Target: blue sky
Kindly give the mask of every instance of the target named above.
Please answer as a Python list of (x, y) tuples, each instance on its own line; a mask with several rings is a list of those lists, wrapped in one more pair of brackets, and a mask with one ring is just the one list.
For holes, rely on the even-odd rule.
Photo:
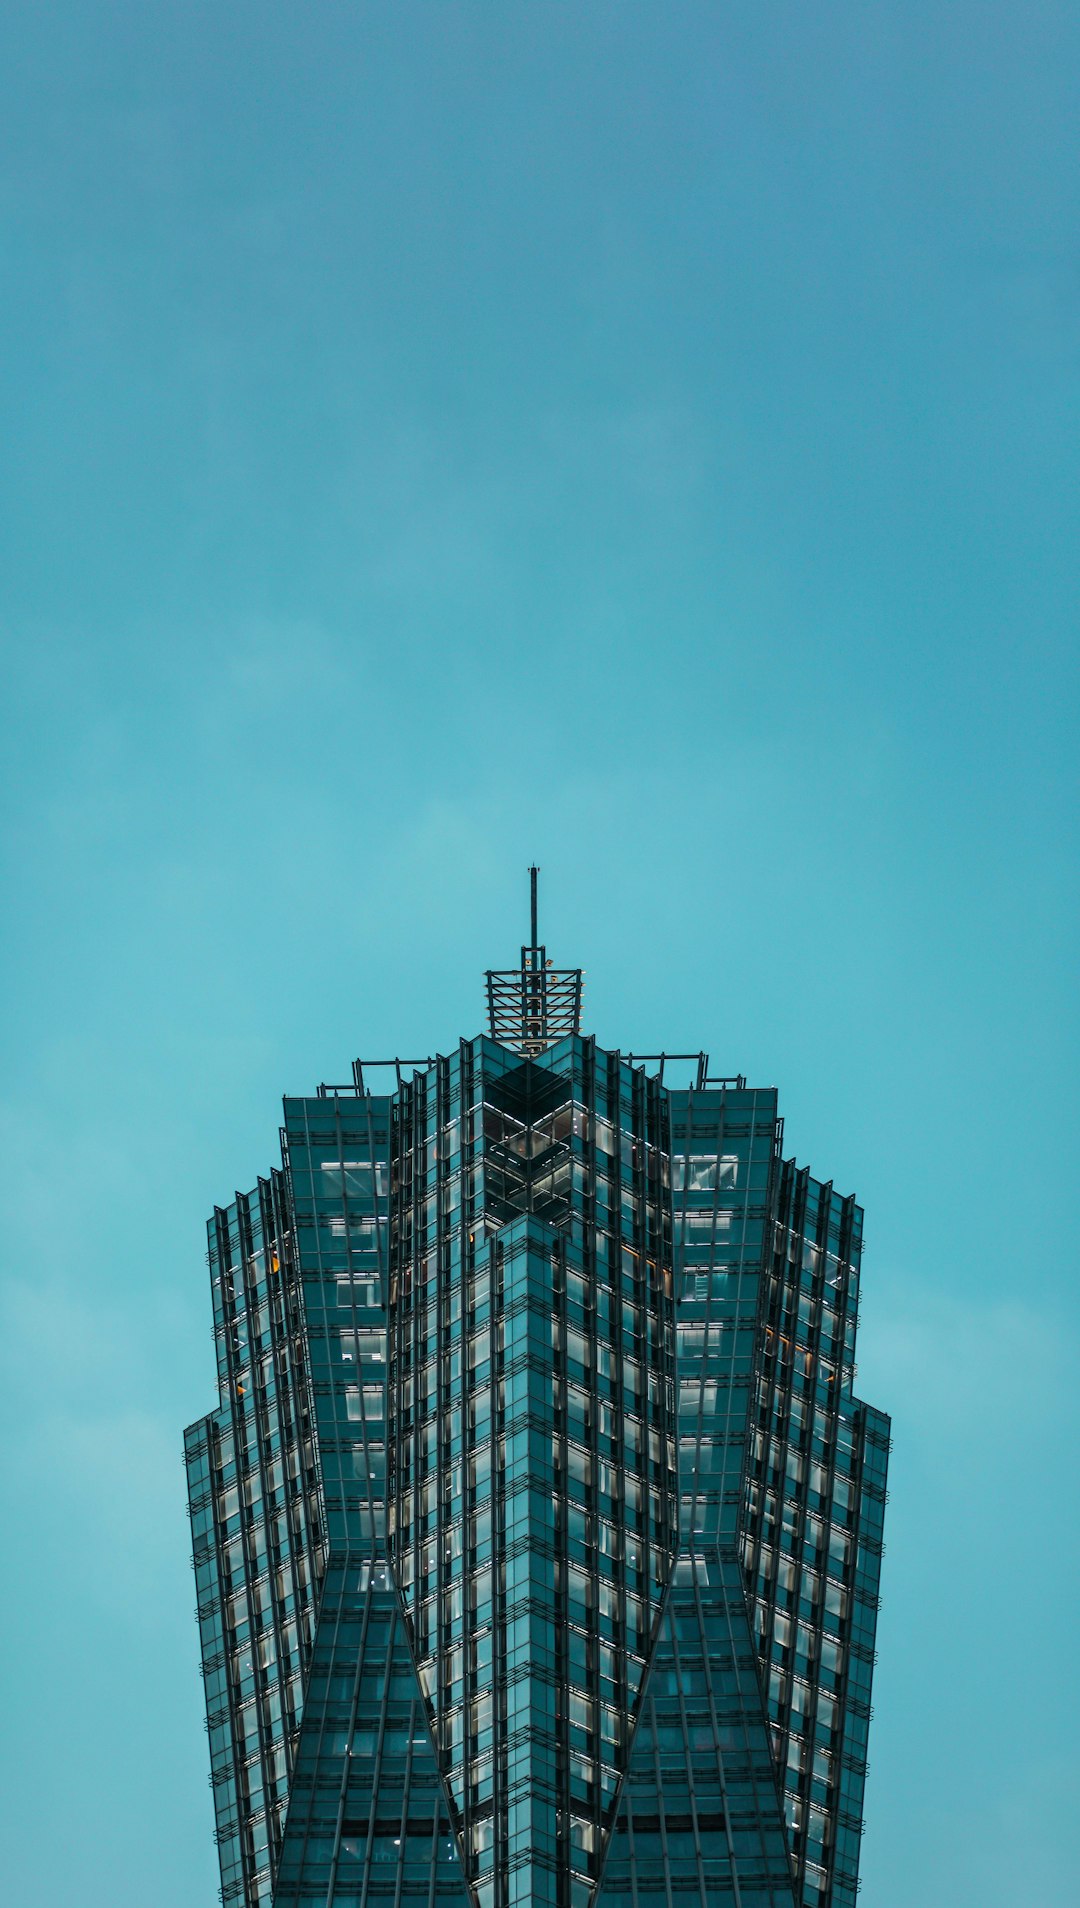
[(526, 924), (526, 862), (542, 863), (542, 927), (556, 957), (586, 966), (589, 1028), (610, 1045), (709, 1047), (718, 1068), (779, 1085), (790, 1150), (868, 1209), (859, 1387), (896, 1420), (861, 1897), (868, 1908), (1067, 1908), (1075, 1881), (1076, 1255), (1068, 1193), (1076, 1158), (1076, 612), (1079, 17), (1066, 5), (421, 5), (8, 3), (0, 29), (0, 570), (5, 861), (2, 1386), (6, 1497), (4, 1806), (10, 1899), (91, 1908), (212, 1908), (216, 1882), (180, 1464), (180, 1429), (214, 1401), (203, 1220), (275, 1159), (280, 1094), (346, 1076), (354, 1053), (446, 1047), (481, 1024), (481, 970), (514, 957)]

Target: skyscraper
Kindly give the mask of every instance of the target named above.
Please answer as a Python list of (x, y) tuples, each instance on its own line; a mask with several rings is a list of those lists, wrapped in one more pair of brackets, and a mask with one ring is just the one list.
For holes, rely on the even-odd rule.
[(284, 1102), (281, 1168), (214, 1214), (208, 1226), (220, 1403), (185, 1436), (222, 1901), (282, 1908), (695, 1908), (851, 1908), (855, 1902), (889, 1438), (889, 1419), (853, 1395), (862, 1211), (784, 1157), (775, 1090), (711, 1074), (707, 1055), (645, 1056), (603, 1049), (580, 1033), (582, 975), (552, 967), (537, 939), (534, 871), (532, 936), (516, 969), (487, 975), (489, 1032), (422, 1061), (356, 1062), (352, 1081)]

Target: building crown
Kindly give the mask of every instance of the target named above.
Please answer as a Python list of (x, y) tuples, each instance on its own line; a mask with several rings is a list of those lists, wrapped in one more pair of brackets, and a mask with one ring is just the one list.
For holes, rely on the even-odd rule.
[(521, 948), (520, 968), (505, 970), (488, 970), (486, 976), (490, 1034), (502, 1045), (532, 1058), (560, 1039), (580, 1033), (583, 986), (583, 969), (558, 969), (547, 959), (546, 948), (538, 942), (538, 910), (537, 887), (539, 868), (535, 865), (530, 866), (531, 942)]

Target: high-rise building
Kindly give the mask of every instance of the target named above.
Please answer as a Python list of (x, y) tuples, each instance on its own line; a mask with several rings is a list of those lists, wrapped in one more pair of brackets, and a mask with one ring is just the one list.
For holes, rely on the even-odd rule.
[(581, 973), (554, 970), (536, 936), (534, 874), (532, 939), (515, 970), (488, 975), (489, 1032), (422, 1061), (356, 1062), (352, 1081), (284, 1102), (281, 1168), (214, 1214), (208, 1229), (220, 1403), (185, 1436), (222, 1901), (279, 1908), (507, 1908), (852, 1908), (856, 1894), (890, 1421), (853, 1395), (862, 1211), (784, 1157), (775, 1090), (711, 1074), (707, 1056), (645, 1056), (603, 1049), (580, 1033)]

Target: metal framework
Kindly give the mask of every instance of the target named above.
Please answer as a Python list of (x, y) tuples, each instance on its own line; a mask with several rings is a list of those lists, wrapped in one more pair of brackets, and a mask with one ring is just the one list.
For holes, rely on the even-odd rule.
[[(409, 1058), (402, 1056), (373, 1059), (358, 1058), (353, 1063), (353, 1079), (348, 1082), (320, 1082), (317, 1088), (317, 1096), (322, 1099), (362, 1095), (368, 1092), (385, 1090), (385, 1081), (379, 1087), (372, 1087), (370, 1075), (382, 1069), (394, 1073), (394, 1090), (400, 1090), (404, 1080), (417, 1071), (424, 1071), (436, 1065), (438, 1056), (428, 1055)], [(715, 1075), (709, 1072), (709, 1055), (707, 1051), (682, 1052), (668, 1051), (644, 1053), (614, 1049), (615, 1054), (632, 1067), (656, 1067), (656, 1078), (664, 1085), (664, 1067), (689, 1062), (695, 1063), (694, 1090), (699, 1091), (727, 1088), (745, 1089), (747, 1083), (745, 1075)], [(506, 1044), (517, 1050), (513, 1042), (502, 1041)]]
[(531, 920), (531, 945), (522, 946), (520, 968), (509, 970), (489, 970), (486, 975), (490, 1033), (497, 1042), (527, 1056), (536, 1056), (558, 1040), (580, 1032), (583, 985), (583, 969), (558, 970), (547, 958), (545, 947), (538, 943), (537, 906), (537, 880), (539, 868), (530, 866)]

